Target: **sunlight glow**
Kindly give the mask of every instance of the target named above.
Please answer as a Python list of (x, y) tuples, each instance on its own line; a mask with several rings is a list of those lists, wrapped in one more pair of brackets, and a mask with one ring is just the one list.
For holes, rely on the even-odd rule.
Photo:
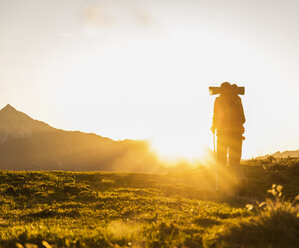
[[(118, 140), (127, 139), (143, 139), (150, 140), (154, 149), (161, 157), (198, 159), (206, 155), (205, 147), (213, 148), (213, 140), (210, 130), (214, 98), (209, 95), (208, 86), (218, 86), (223, 80), (245, 86), (246, 94), (242, 97), (247, 121), (245, 125), (246, 140), (243, 147), (243, 159), (279, 150), (298, 149), (298, 141), (299, 135), (297, 111), (299, 107), (297, 98), (299, 74), (297, 68), (298, 42), (296, 22), (287, 22), (287, 27), (276, 18), (279, 9), (269, 5), (264, 13), (244, 11), (244, 7), (237, 3), (230, 7), (219, 1), (217, 9), (213, 2), (205, 3), (198, 1), (173, 1), (170, 9), (168, 1), (78, 1), (71, 2), (51, 1), (43, 2), (31, 1), (21, 2), (16, 6), (7, 1), (0, 9), (2, 20), (1, 33), (4, 38), (0, 42), (3, 53), (0, 59), (1, 74), (0, 78), (1, 106), (9, 103), (33, 117), (58, 128), (91, 132)], [(298, 18), (291, 5), (285, 18)], [(269, 27), (269, 22), (271, 27), (282, 26), (283, 34)], [(248, 7), (255, 3), (247, 2)], [(268, 30), (267, 36), (263, 30)]]

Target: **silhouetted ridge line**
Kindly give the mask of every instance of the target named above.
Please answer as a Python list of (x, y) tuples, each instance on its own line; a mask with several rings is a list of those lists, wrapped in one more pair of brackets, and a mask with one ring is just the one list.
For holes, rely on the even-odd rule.
[(256, 159), (265, 159), (270, 157), (279, 158), (295, 157), (299, 157), (299, 150), (290, 150), (292, 151), (287, 151), (281, 152), (279, 151), (272, 154), (270, 154), (262, 156), (256, 157)]
[(0, 110), (0, 169), (21, 170), (60, 170), (95, 171), (99, 170), (110, 171), (116, 170), (121, 171), (133, 171), (154, 172), (161, 168), (155, 155), (151, 152), (147, 143), (143, 141), (131, 140), (117, 141), (94, 134), (90, 134), (77, 131), (67, 131), (55, 128), (43, 122), (33, 119), (24, 113), (17, 110), (9, 104)]

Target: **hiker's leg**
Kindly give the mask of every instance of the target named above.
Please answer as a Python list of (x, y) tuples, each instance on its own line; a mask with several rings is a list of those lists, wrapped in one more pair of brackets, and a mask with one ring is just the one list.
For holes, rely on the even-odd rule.
[(242, 151), (242, 136), (240, 135), (236, 135), (234, 138), (233, 136), (229, 143), (229, 164), (232, 170), (237, 184), (239, 184), (244, 180), (246, 180), (243, 170), (242, 166), (240, 164), (241, 157)]
[(224, 135), (219, 135), (221, 134), (217, 135), (217, 152), (218, 180), (218, 187), (220, 191), (225, 191), (228, 189), (226, 188), (227, 182), (227, 168), (226, 163), (227, 159), (228, 143), (227, 137)]

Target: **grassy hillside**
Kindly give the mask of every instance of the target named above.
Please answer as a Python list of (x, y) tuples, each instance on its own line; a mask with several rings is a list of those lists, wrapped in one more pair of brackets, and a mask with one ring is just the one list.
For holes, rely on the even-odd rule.
[[(243, 163), (249, 183), (247, 197), (229, 196), (213, 192), (213, 172), (207, 168), (200, 168), (188, 171), (158, 175), (118, 172), (45, 172), (22, 172), (0, 171), (0, 247), (160, 247), (299, 247), (299, 217), (296, 202), (290, 203), (299, 192), (299, 164), (297, 159), (270, 159), (262, 161), (251, 160)], [(270, 191), (276, 197), (261, 204), (252, 203), (253, 198), (263, 201), (267, 195), (266, 191), (274, 183), (281, 184), (283, 188), (275, 186)], [(281, 190), (287, 200), (280, 196)]]

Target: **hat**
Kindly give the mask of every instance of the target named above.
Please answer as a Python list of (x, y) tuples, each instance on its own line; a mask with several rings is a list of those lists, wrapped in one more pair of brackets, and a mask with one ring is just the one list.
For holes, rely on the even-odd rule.
[(223, 82), (220, 86), (220, 88), (226, 90), (226, 89), (230, 89), (232, 85), (228, 82)]

